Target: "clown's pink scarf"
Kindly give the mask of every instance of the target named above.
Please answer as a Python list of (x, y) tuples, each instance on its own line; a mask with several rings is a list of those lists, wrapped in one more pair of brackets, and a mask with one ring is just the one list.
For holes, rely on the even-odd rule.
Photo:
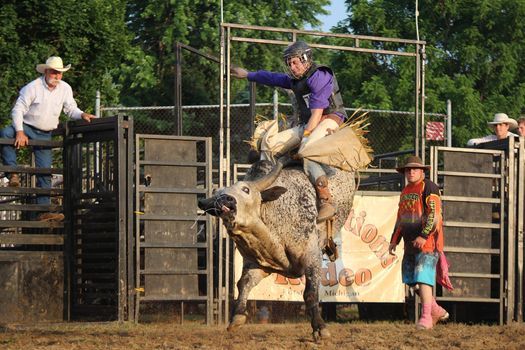
[(438, 262), (436, 268), (436, 278), (438, 283), (449, 290), (453, 290), (453, 287), (450, 280), (449, 275), (449, 268), (450, 266), (447, 260), (443, 251), (439, 252), (439, 257)]

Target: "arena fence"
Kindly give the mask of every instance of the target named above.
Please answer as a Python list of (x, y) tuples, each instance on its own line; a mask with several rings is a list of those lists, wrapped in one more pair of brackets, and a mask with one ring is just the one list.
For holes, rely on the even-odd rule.
[(458, 288), (451, 292), (443, 291), (441, 299), (455, 302), (456, 306), (464, 302), (473, 302), (481, 306), (470, 310), (469, 317), (485, 317), (492, 312), (486, 303), (493, 303), (499, 311), (499, 324), (514, 321), (523, 322), (524, 274), (523, 270), (524, 248), (523, 244), (525, 192), (525, 163), (524, 138), (508, 139), (481, 144), (475, 149), (462, 149), (443, 147), (436, 147), (433, 151), (433, 178), (443, 185), (444, 221), (449, 243), (445, 250), (449, 252), (454, 267), (451, 276)]
[[(415, 121), (414, 112), (404, 111), (347, 108), (348, 115), (356, 115), (367, 114), (368, 124), (366, 136), (376, 155), (404, 150), (414, 149), (414, 139)], [(254, 110), (250, 104), (231, 104), (230, 154), (230, 163), (244, 163), (249, 149), (247, 142), (251, 138), (254, 128), (254, 124), (257, 120), (264, 119), (283, 118), (289, 122), (293, 121), (293, 113), (291, 104), (285, 103), (257, 103)], [(176, 135), (176, 127), (175, 106), (152, 106), (148, 107), (100, 107), (100, 116), (104, 117), (118, 115), (126, 115), (133, 119), (136, 133), (145, 134)], [(182, 107), (182, 136), (212, 137), (212, 148), (214, 168), (218, 169), (220, 146), (220, 105), (195, 105)], [(438, 113), (426, 113), (425, 117), (428, 122), (436, 122), (441, 123), (442, 129), (432, 134), (432, 139), (427, 140), (427, 145), (445, 145), (450, 136), (446, 134), (446, 125), (451, 116), (450, 111), (448, 114)]]
[[(56, 129), (54, 141), (30, 141), (29, 146), (48, 147), (56, 150), (53, 168), (36, 168), (30, 157), (19, 156), (29, 164), (15, 167), (1, 166), (0, 171), (20, 174), (22, 181), (21, 187), (0, 187), (0, 193), (5, 198), (0, 205), (2, 215), (0, 239), (0, 307), (5, 322), (31, 322), (73, 320), (125, 320), (133, 318), (134, 287), (131, 260), (133, 256), (132, 195), (130, 188), (134, 185), (129, 176), (132, 171), (133, 138), (129, 139), (129, 134), (133, 135), (132, 124), (122, 117), (95, 120), (90, 123), (82, 121), (70, 121), (64, 128)], [(50, 189), (36, 188), (34, 174), (57, 175)], [(36, 213), (62, 210), (66, 218), (62, 221), (38, 221)], [(51, 203), (47, 205), (34, 203), (35, 198), (42, 195), (51, 196)], [(13, 139), (1, 139), (0, 144), (13, 144)], [(63, 173), (64, 182), (59, 180)]]
[[(190, 303), (196, 304), (201, 303), (206, 305), (206, 323), (212, 325), (214, 314), (214, 280), (220, 280), (222, 259), (218, 258), (214, 264), (213, 244), (214, 240), (213, 219), (198, 209), (197, 202), (199, 197), (203, 198), (211, 196), (212, 187), (211, 156), (211, 138), (137, 134), (135, 154), (135, 197), (137, 212), (135, 216), (135, 231), (136, 315), (135, 320), (139, 321), (140, 310), (145, 308), (144, 304), (165, 301), (177, 302), (180, 306), (180, 321), (184, 320), (184, 305)], [(222, 289), (216, 299), (225, 299), (221, 295)], [(217, 308), (218, 318), (220, 319), (220, 308)]]
[(97, 119), (89, 123), (68, 123), (64, 137), (64, 185), (65, 189), (64, 206), (66, 241), (65, 257), (69, 284), (67, 290), (68, 320), (133, 320), (134, 315), (133, 232), (132, 216), (133, 210), (133, 123), (124, 117)]
[[(454, 287), (452, 291), (436, 286), (437, 299), (449, 305), (454, 317), (466, 317), (462, 313), (468, 313), (471, 320), (482, 316), (487, 320), (497, 320), (500, 324), (514, 320), (514, 273), (504, 266), (514, 260), (514, 254), (510, 254), (513, 248), (516, 227), (513, 223), (514, 210), (511, 205), (517, 198), (516, 193), (507, 194), (505, 188), (509, 185), (514, 186), (514, 172), (509, 160), (513, 158), (512, 145), (507, 145), (506, 149), (477, 149), (438, 147), (432, 149), (431, 160), (432, 170), (431, 179), (442, 186), (443, 215), (445, 238), (445, 252), (451, 267), (450, 278)], [(479, 306), (469, 309), (464, 307), (467, 303)], [(479, 309), (484, 309), (483, 315), (478, 314)]]
[[(29, 164), (14, 166), (0, 166), (0, 171), (6, 173), (18, 173), (21, 180), (21, 187), (9, 187), (7, 178), (3, 178), (0, 191), (0, 307), (3, 322), (25, 322), (29, 323), (43, 321), (55, 322), (62, 320), (67, 308), (64, 304), (64, 289), (68, 282), (64, 280), (64, 249), (65, 241), (64, 226), (62, 222), (36, 221), (38, 214), (51, 211), (60, 211), (62, 207), (62, 185), (50, 189), (36, 188), (35, 174), (62, 175), (62, 168), (35, 168), (33, 157), (26, 157)], [(52, 148), (56, 153), (61, 154), (62, 148), (62, 140), (44, 141), (30, 140), (28, 145), (32, 146)], [(43, 195), (51, 197), (51, 204), (36, 204), (36, 198)], [(12, 145), (15, 139), (0, 139), (0, 145)], [(61, 138), (61, 134), (55, 137)]]
[[(226, 236), (213, 236), (217, 228), (208, 219), (191, 217), (197, 222), (195, 245), (187, 242), (164, 242), (148, 241), (146, 223), (168, 219), (155, 214), (156, 209), (146, 213), (142, 196), (166, 193), (184, 197), (194, 192), (206, 196), (211, 189), (211, 139), (201, 142), (207, 146), (197, 147), (197, 179), (190, 189), (174, 191), (170, 184), (147, 188), (145, 181), (152, 168), (168, 167), (173, 174), (196, 164), (154, 158), (178, 147), (162, 146), (148, 157), (136, 159), (137, 212), (135, 217), (137, 229), (133, 230), (133, 130), (130, 119), (119, 117), (102, 119), (92, 123), (72, 122), (64, 131), (64, 179), (65, 223), (37, 223), (26, 215), (30, 212), (61, 209), (61, 200), (55, 201), (48, 207), (39, 207), (27, 201), (36, 195), (49, 194), (58, 200), (62, 194), (61, 189), (42, 190), (31, 186), (31, 175), (38, 173), (61, 174), (61, 168), (37, 169), (33, 167), (1, 168), (6, 172), (26, 172), (27, 184), (19, 189), (2, 187), (0, 191), (9, 201), (2, 204), (3, 228), (0, 238), (0, 266), (2, 278), (0, 304), (16, 322), (60, 319), (63, 312), (65, 319), (85, 319), (95, 315), (107, 319), (133, 319), (136, 293), (147, 292), (146, 276), (169, 275), (181, 276), (188, 273), (194, 282), (194, 296), (169, 295), (169, 300), (198, 298), (207, 304), (207, 313), (213, 311), (217, 321), (228, 320), (229, 299), (234, 285), (231, 275), (230, 242)], [(446, 245), (445, 250), (451, 261), (451, 277), (456, 288), (451, 292), (437, 288), (437, 299), (446, 304), (454, 319), (461, 322), (494, 321), (505, 323), (523, 320), (523, 273), (524, 187), (525, 161), (524, 140), (509, 139), (504, 141), (484, 144), (477, 149), (452, 148), (437, 146), (429, 150), (432, 168), (431, 177), (443, 190)], [(364, 194), (397, 193), (403, 186), (403, 179), (394, 169), (411, 150), (378, 156), (381, 168), (372, 168), (358, 175), (367, 188), (361, 188)], [(196, 270), (158, 271), (146, 264), (148, 253), (155, 259), (156, 249), (180, 249), (195, 250)], [(46, 303), (36, 305), (47, 312), (43, 315), (28, 302), (38, 289), (38, 297)], [(239, 165), (233, 170), (236, 178), (247, 168)], [(188, 221), (185, 216), (169, 214), (169, 219)], [(146, 154), (142, 144), (134, 152), (140, 157)], [(60, 147), (62, 143), (53, 141), (49, 147)], [(14, 293), (10, 286), (15, 286), (24, 293)], [(26, 276), (42, 276), (42, 278), (21, 278), (19, 274)], [(160, 136), (184, 140), (189, 137)], [(209, 264), (213, 249), (213, 269)], [(142, 138), (160, 138), (151, 134)], [(160, 202), (150, 198), (148, 204)], [(152, 295), (152, 300), (165, 297)], [(1, 140), (3, 145), (13, 140)], [(140, 216), (142, 208), (147, 215)]]

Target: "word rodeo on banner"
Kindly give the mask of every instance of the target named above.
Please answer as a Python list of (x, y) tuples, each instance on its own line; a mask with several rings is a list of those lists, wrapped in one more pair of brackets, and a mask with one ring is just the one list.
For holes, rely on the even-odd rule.
[[(320, 291), (320, 302), (404, 302), (405, 296), (405, 289), (401, 279), (401, 263), (403, 252), (402, 244), (397, 247), (395, 255), (390, 255), (388, 251), (389, 242), (395, 223), (399, 196), (375, 196), (355, 195), (353, 208), (344, 225), (334, 238), (338, 246), (339, 252), (339, 258), (334, 262), (323, 260)], [(256, 300), (291, 301), (303, 301), (304, 278), (292, 279), (276, 274), (272, 274), (260, 282), (250, 293), (249, 299)], [(234, 259), (236, 281), (240, 277), (242, 269), (242, 258), (236, 251)]]

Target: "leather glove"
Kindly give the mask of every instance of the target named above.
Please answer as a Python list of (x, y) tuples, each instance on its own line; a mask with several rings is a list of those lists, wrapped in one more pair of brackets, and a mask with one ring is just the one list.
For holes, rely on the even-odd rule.
[(308, 141), (309, 138), (307, 136), (303, 136), (303, 138), (302, 138), (300, 146), (299, 145), (299, 150), (301, 150)]

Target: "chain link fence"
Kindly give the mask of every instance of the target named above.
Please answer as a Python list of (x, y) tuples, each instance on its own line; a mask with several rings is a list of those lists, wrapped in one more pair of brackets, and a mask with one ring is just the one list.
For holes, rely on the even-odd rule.
[[(415, 123), (416, 119), (413, 112), (403, 111), (372, 110), (348, 108), (347, 112), (350, 117), (355, 112), (356, 116), (367, 113), (368, 123), (366, 136), (375, 155), (413, 149), (415, 141)], [(160, 107), (101, 107), (101, 117), (120, 115), (126, 115), (133, 118), (135, 132), (142, 134), (155, 134), (174, 135), (176, 119), (174, 106), (164, 106)], [(218, 167), (220, 134), (220, 109), (218, 105), (202, 105), (200, 106), (182, 106), (182, 131), (184, 136), (191, 136), (212, 137), (214, 166)], [(249, 104), (232, 104), (230, 108), (230, 155), (231, 163), (245, 163), (249, 148), (248, 141), (253, 133), (254, 123), (251, 113)], [(290, 117), (293, 113), (291, 104), (257, 103), (255, 111), (257, 118), (272, 119), (276, 113)], [(442, 122), (445, 126), (447, 115), (438, 113), (425, 113), (426, 122)], [(443, 140), (427, 141), (427, 145), (445, 145), (444, 130), (443, 132)]]

